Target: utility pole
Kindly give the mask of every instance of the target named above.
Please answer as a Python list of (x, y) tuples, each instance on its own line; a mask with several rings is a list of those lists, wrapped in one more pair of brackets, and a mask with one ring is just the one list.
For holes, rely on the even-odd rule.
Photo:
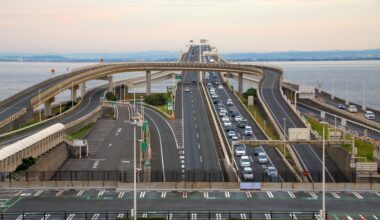
[(323, 165), (322, 178), (322, 202), (321, 219), (324, 220), (325, 220), (326, 214), (326, 200), (325, 195), (326, 191), (325, 168), (325, 126), (323, 126), (323, 130), (322, 147), (322, 161)]
[[(41, 104), (41, 96), (40, 98), (41, 89), (39, 89), (39, 96), (38, 94), (39, 100), (39, 107)], [(41, 112), (41, 108), (40, 106), (39, 115), (39, 120), (41, 123), (42, 117)]]
[(61, 84), (59, 86), (60, 90), (60, 94), (59, 98), (60, 96), (59, 100), (60, 99), (59, 103), (60, 107), (60, 115), (62, 112), (62, 95)]

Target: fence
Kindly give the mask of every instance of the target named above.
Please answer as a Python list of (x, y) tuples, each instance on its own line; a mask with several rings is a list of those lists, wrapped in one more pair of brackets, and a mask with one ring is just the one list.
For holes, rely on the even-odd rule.
[[(307, 219), (321, 219), (319, 211), (307, 211), (303, 212), (297, 211), (224, 211), (226, 210), (220, 211), (215, 210), (209, 211), (196, 211), (187, 210), (183, 211), (137, 211), (137, 219), (154, 219), (158, 220), (165, 219), (218, 219), (241, 219), (243, 215), (247, 219), (296, 219), (300, 220)], [(92, 212), (70, 211), (53, 212), (48, 211), (44, 212), (28, 212), (6, 213), (0, 213), (0, 219), (16, 219), (20, 220), (29, 219), (37, 219), (41, 220), (50, 219), (96, 219), (100, 220), (107, 219), (131, 219), (131, 211), (93, 211)], [(329, 217), (328, 213), (326, 213), (326, 219)]]
[[(31, 171), (18, 174), (11, 172), (0, 172), (0, 182), (25, 181), (75, 181), (108, 181), (133, 182), (134, 178), (132, 171), (52, 171)], [(234, 180), (230, 180), (225, 177), (230, 174), (228, 174), (218, 171), (195, 170), (182, 172), (178, 171), (166, 171), (164, 172), (156, 170), (150, 171), (151, 181), (149, 182), (164, 182), (163, 177), (165, 175), (166, 182), (237, 182)], [(279, 172), (277, 177), (273, 176), (269, 176), (263, 172), (254, 174), (254, 179), (247, 181), (262, 182), (298, 182), (294, 175), (289, 171), (285, 172)], [(374, 172), (363, 173), (357, 174), (354, 172), (351, 173), (353, 182), (372, 183), (379, 183), (379, 175)], [(349, 182), (347, 178), (340, 173), (329, 173), (332, 175), (326, 175), (326, 182), (344, 183)], [(313, 182), (322, 182), (322, 172), (311, 172), (307, 174)], [(137, 181), (142, 182), (144, 181), (144, 170), (137, 172)]]

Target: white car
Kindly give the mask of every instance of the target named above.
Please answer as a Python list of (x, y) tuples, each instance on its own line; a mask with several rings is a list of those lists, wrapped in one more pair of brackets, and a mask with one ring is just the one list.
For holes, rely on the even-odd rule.
[(242, 120), (244, 118), (242, 116), (238, 115), (239, 116), (235, 116), (235, 121), (237, 122)]
[(233, 105), (233, 103), (231, 99), (227, 99), (227, 105)]
[(371, 111), (365, 111), (364, 116), (366, 119), (370, 119), (371, 120), (375, 119), (375, 114)]
[(218, 98), (218, 95), (214, 94), (211, 95), (212, 99), (214, 99)]
[(249, 167), (251, 164), (251, 162), (248, 156), (241, 156), (240, 161), (240, 166), (243, 167)]
[(186, 92), (190, 92), (190, 88), (189, 87), (185, 87), (184, 91)]
[(232, 123), (229, 121), (224, 121), (223, 124), (225, 127), (230, 126), (232, 126)]
[(215, 92), (215, 88), (211, 87), (210, 90), (210, 92)]
[(246, 148), (242, 145), (237, 145), (235, 148), (235, 154), (238, 156), (242, 156), (246, 155)]
[(245, 126), (244, 133), (246, 135), (253, 135), (252, 127), (250, 126)]
[(268, 176), (270, 176), (274, 178), (278, 177), (278, 172), (276, 168), (272, 165), (271, 165), (267, 167), (267, 172)]
[(268, 163), (268, 159), (266, 154), (263, 152), (262, 152), (258, 154), (258, 160), (260, 164), (264, 164)]
[(228, 135), (229, 138), (232, 138), (233, 136), (237, 136), (236, 135), (235, 131), (231, 130), (232, 131), (229, 131), (227, 135)]
[(254, 178), (253, 171), (251, 167), (244, 167), (243, 172), (242, 170), (244, 180), (253, 180)]
[(219, 84), (218, 89), (223, 89), (223, 87), (224, 86), (220, 85)]
[(223, 116), (222, 119), (223, 122), (228, 121), (230, 121), (230, 118), (227, 116)]
[(234, 135), (236, 136), (232, 136), (231, 138), (234, 142), (235, 141), (239, 140), (238, 136)]
[(220, 111), (219, 114), (220, 117), (226, 116), (227, 112), (225, 111)]
[(347, 109), (348, 111), (352, 113), (356, 113), (358, 111), (356, 106), (354, 105), (349, 105)]

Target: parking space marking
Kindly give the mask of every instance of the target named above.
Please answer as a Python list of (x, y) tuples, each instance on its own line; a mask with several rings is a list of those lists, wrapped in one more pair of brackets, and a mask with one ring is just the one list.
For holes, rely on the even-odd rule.
[(225, 191), (225, 196), (226, 198), (230, 198), (230, 194), (229, 191)]
[(221, 213), (216, 213), (216, 220), (221, 220), (222, 218), (222, 217)]
[(82, 196), (83, 194), (86, 190), (85, 189), (81, 189), (76, 195), (78, 196)]
[(364, 197), (358, 193), (356, 192), (352, 192), (352, 194), (353, 194), (359, 199), (364, 199)]
[(34, 197), (38, 197), (43, 191), (44, 190), (41, 190), (37, 191), (34, 195)]
[(289, 214), (292, 219), (297, 220), (297, 216), (293, 213), (291, 213)]
[(208, 192), (204, 192), (204, 198), (208, 198), (209, 197)]
[(99, 216), (98, 212), (96, 215), (95, 213), (92, 217), (92, 220), (97, 220)]
[(309, 192), (309, 193), (312, 198), (310, 199), (318, 199), (318, 196), (313, 192)]
[(293, 192), (289, 191), (288, 192), (289, 196), (292, 198), (296, 198), (296, 197)]
[(165, 191), (161, 193), (161, 198), (166, 198), (166, 191)]
[(98, 197), (102, 196), (105, 192), (107, 190), (104, 189), (100, 191), (97, 196)]
[(269, 219), (267, 220), (271, 219), (271, 215), (267, 213), (265, 215), (266, 219)]
[(68, 220), (72, 220), (75, 216), (75, 214), (71, 214), (65, 219)]
[(372, 217), (376, 220), (378, 219), (378, 217), (374, 215)]
[(24, 190), (20, 190), (17, 194), (16, 192), (16, 196), (15, 194), (16, 197), (20, 195), (23, 191)]
[(200, 156), (200, 161), (202, 164), (202, 156)]
[(123, 198), (123, 197), (125, 193), (125, 191), (123, 191), (118, 194), (118, 198)]
[(267, 191), (267, 194), (269, 198), (274, 198), (274, 197), (271, 191)]
[(350, 216), (348, 215), (346, 216), (348, 220), (355, 220)]
[(48, 218), (52, 215), (50, 214), (45, 214), (43, 218), (40, 220), (45, 220), (50, 219)]
[(63, 190), (59, 190), (56, 194), (57, 198), (58, 197), (61, 195), (63, 195), (61, 194), (65, 191)]
[(378, 192), (376, 192), (376, 195), (380, 197), (380, 193)]
[(366, 220), (366, 218), (364, 216), (360, 214), (359, 217), (360, 215), (360, 220)]
[(241, 219), (247, 219), (246, 214), (245, 213), (241, 213), (240, 215)]
[(196, 220), (197, 218), (197, 213), (191, 213), (191, 220)]
[(120, 219), (124, 217), (124, 215), (125, 214), (121, 213), (119, 214), (118, 214), (117, 218)]
[(247, 198), (252, 198), (252, 194), (248, 191), (246, 191), (246, 194)]
[(334, 198), (338, 199), (342, 198), (335, 192), (331, 192), (330, 194), (334, 196)]
[(187, 198), (187, 192), (186, 191), (182, 193), (182, 197), (185, 198)]
[(143, 192), (141, 192), (139, 197), (142, 198), (146, 197), (145, 196), (145, 191)]
[(173, 213), (170, 213), (169, 216), (169, 220), (172, 220), (173, 216)]
[(19, 215), (16, 219), (17, 220), (22, 220), (23, 219), (23, 215)]
[(316, 219), (318, 220), (322, 220), (321, 216), (319, 214), (315, 214)]

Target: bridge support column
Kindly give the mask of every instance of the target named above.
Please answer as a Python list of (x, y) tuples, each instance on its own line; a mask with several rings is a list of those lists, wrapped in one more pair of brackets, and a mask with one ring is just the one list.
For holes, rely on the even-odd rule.
[(113, 77), (111, 76), (107, 76), (108, 84), (108, 92), (113, 92)]
[(79, 89), (79, 85), (75, 85), (70, 88), (71, 92), (71, 100), (72, 102), (76, 102), (77, 100), (77, 90)]
[(238, 92), (239, 96), (242, 96), (243, 92), (243, 73), (238, 73)]
[(149, 95), (151, 94), (151, 71), (149, 70), (147, 71), (146, 72), (146, 94)]
[(52, 98), (50, 99), (44, 103), (44, 116), (46, 117), (50, 117), (52, 114), (52, 104), (55, 100), (56, 99)]
[(82, 100), (84, 96), (86, 91), (86, 84), (84, 81), (83, 84), (82, 82), (80, 86), (81, 90), (81, 94)]

